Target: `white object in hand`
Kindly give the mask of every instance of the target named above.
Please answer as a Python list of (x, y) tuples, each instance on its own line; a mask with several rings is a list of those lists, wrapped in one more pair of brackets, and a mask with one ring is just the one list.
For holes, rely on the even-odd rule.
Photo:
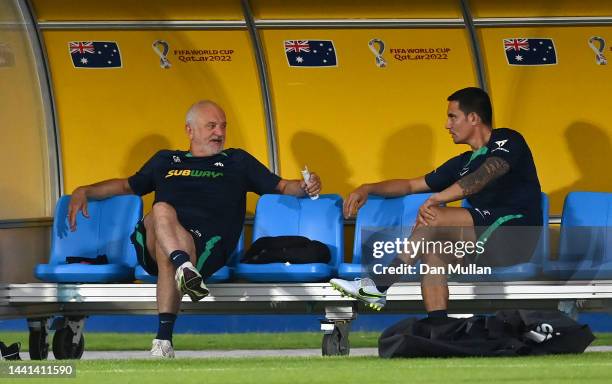
[[(310, 183), (310, 173), (306, 165), (302, 171), (301, 169), (301, 173), (304, 181), (307, 185)], [(315, 195), (313, 195), (309, 196), (311, 200), (315, 200), (319, 198), (319, 195), (317, 194)]]

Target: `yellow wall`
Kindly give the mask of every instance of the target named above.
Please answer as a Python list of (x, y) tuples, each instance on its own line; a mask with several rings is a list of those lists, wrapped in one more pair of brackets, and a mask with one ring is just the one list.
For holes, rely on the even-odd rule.
[(470, 0), (469, 2), (473, 17), (477, 18), (482, 17), (550, 17), (579, 16), (609, 16), (612, 12), (612, 2), (599, 0), (515, 0), (511, 2), (507, 1), (489, 0)]
[[(54, 85), (61, 138), (66, 192), (70, 192), (79, 185), (113, 177), (126, 177), (134, 173), (153, 154), (161, 148), (188, 149), (188, 141), (184, 131), (184, 114), (193, 101), (207, 98), (215, 100), (225, 109), (228, 121), (227, 147), (241, 147), (249, 151), (263, 162), (267, 163), (264, 119), (255, 62), (247, 32), (243, 31), (150, 31), (45, 31), (44, 37), (49, 56)], [(75, 69), (69, 56), (68, 41), (117, 41), (121, 54), (124, 67), (116, 69)], [(173, 53), (175, 49), (232, 50), (231, 61), (199, 62), (183, 62)], [(157, 38), (169, 42), (171, 68), (163, 69), (151, 45)]]
[(242, 12), (239, 0), (106, 0), (102, 1), (94, 0), (32, 0), (38, 19), (42, 21), (58, 21), (67, 20), (74, 21), (97, 20), (242, 20)]
[(459, 0), (440, 0), (436, 1), (426, 0), (413, 0), (409, 1), (401, 0), (369, 1), (357, 0), (311, 0), (307, 1), (299, 0), (250, 0), (255, 19), (323, 19), (370, 18), (374, 19), (379, 18), (461, 18), (462, 16)]
[[(569, 191), (583, 190), (612, 191), (612, 178), (609, 168), (612, 163), (612, 127), (609, 120), (610, 102), (610, 85), (612, 81), (612, 69), (609, 65), (597, 65), (594, 53), (587, 43), (591, 36), (601, 36), (612, 44), (612, 27), (540, 27), (536, 28), (487, 28), (480, 31), (493, 103), (495, 125), (514, 128), (523, 133), (533, 152), (543, 190), (551, 195), (551, 213), (560, 214), (564, 198)], [(507, 65), (502, 39), (513, 37), (553, 38), (559, 64), (553, 66), (523, 67)], [(612, 52), (607, 48), (607, 59), (612, 61)]]
[[(304, 164), (324, 176), (324, 192), (345, 194), (361, 183), (383, 179), (422, 175), (465, 148), (453, 145), (444, 128), (447, 95), (459, 88), (477, 84), (465, 29), (403, 29), (262, 29), (261, 34), (270, 77), (282, 177), (296, 178)], [(44, 36), (50, 59), (61, 135), (66, 190), (107, 177), (128, 176), (159, 147), (184, 148), (187, 142), (182, 132), (184, 111), (193, 100), (206, 97), (218, 100), (227, 110), (230, 124), (228, 145), (243, 147), (268, 164), (265, 128), (256, 64), (247, 31), (143, 31), (45, 31)], [(552, 213), (559, 213), (566, 192), (578, 189), (612, 191), (612, 177), (608, 177), (612, 128), (606, 121), (612, 61), (612, 27), (538, 27), (530, 28), (478, 28), (494, 108), (495, 124), (515, 128), (525, 135), (533, 151), (544, 191), (551, 194)], [(142, 2), (111, 0), (104, 2), (65, 0), (37, 0), (33, 1), (40, 20), (238, 20), (242, 17), (239, 1), (153, 0), (143, 7)], [(256, 19), (353, 18), (461, 18), (459, 1), (382, 1), (376, 2), (251, 0)], [(520, 0), (511, 6), (506, 2), (471, 0), (474, 17), (589, 16), (610, 15), (612, 3), (593, 0), (576, 1)], [(510, 67), (506, 62), (501, 39), (510, 37), (549, 37), (555, 40), (559, 64), (551, 67)], [(73, 40), (116, 40), (120, 45), (125, 67), (114, 70), (77, 70), (72, 67), (66, 43)], [(339, 64), (336, 68), (289, 68), (284, 54), (283, 39), (321, 39), (334, 41)], [(173, 48), (231, 48), (236, 51), (230, 63), (184, 64), (169, 56), (174, 65), (170, 70), (161, 69), (150, 43), (159, 38), (167, 40)], [(404, 48), (451, 48), (446, 60), (395, 60), (390, 50)], [(598, 66), (586, 40), (594, 34), (606, 38), (609, 65)], [(366, 42), (375, 37), (385, 41), (387, 68), (377, 68)]]
[[(270, 69), (273, 100), (277, 121), (282, 174), (295, 175), (305, 164), (322, 175), (326, 192), (346, 194), (361, 183), (390, 178), (413, 177), (425, 174), (452, 155), (466, 149), (454, 146), (444, 126), (446, 117), (446, 97), (459, 88), (476, 84), (465, 32), (460, 29), (430, 30), (416, 29), (384, 30), (269, 30), (263, 32), (265, 51)], [(333, 40), (337, 54), (338, 68), (303, 68), (289, 67), (284, 52), (283, 40), (310, 39)], [(395, 60), (391, 50), (413, 48), (450, 49), (445, 59), (421, 60)], [(373, 38), (381, 38), (387, 46), (383, 56), (388, 62), (386, 69), (375, 66), (375, 57), (368, 47), (368, 41)]]

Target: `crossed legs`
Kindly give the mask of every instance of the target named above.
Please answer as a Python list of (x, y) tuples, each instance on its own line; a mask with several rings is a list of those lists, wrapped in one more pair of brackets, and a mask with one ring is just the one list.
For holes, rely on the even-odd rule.
[(195, 244), (191, 235), (179, 222), (175, 209), (169, 204), (162, 202), (154, 204), (152, 210), (144, 219), (144, 223), (147, 234), (146, 238), (148, 251), (158, 265), (158, 280), (156, 290), (158, 313), (178, 313), (182, 296), (175, 281), (175, 268), (170, 260), (169, 254), (176, 250), (183, 250), (188, 254), (192, 264), (196, 264)]

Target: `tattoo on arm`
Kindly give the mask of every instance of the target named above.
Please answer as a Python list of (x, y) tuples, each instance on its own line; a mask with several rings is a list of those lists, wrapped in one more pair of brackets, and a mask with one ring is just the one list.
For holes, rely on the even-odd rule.
[(468, 196), (478, 192), (484, 188), (489, 183), (507, 173), (510, 168), (508, 162), (498, 157), (490, 157), (474, 172), (460, 179), (457, 183), (461, 187), (464, 196)]

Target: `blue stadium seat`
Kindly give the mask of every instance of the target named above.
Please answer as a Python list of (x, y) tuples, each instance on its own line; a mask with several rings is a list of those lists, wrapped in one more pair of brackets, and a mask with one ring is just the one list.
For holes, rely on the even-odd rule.
[[(97, 201), (89, 201), (88, 206), (89, 218), (84, 218), (80, 212), (77, 216), (77, 228), (76, 232), (71, 232), (68, 225), (67, 215), (70, 196), (62, 196), (57, 203), (53, 225), (52, 236), (51, 252), (48, 264), (38, 264), (35, 269), (35, 277), (46, 282), (87, 283), (125, 282), (133, 280), (136, 257), (134, 248), (130, 241), (129, 237), (142, 215), (142, 202), (140, 197), (133, 195), (124, 195)], [(101, 255), (106, 255), (108, 263), (99, 265), (76, 263), (66, 264), (67, 257), (76, 257), (95, 258)]]
[[(362, 252), (371, 252), (370, 247), (374, 237), (381, 241), (392, 241), (396, 238), (408, 237), (415, 223), (418, 209), (431, 194), (417, 194), (394, 198), (386, 198), (378, 196), (370, 196), (363, 207), (359, 210), (356, 221), (352, 263), (340, 263), (338, 275), (341, 279), (351, 280), (365, 276), (362, 266)], [(418, 280), (418, 275), (414, 275), (413, 279), (408, 276), (407, 280)]]
[[(243, 253), (244, 249), (244, 231), (243, 231), (238, 241), (238, 243), (235, 249), (230, 256), (228, 260), (227, 265), (222, 267), (206, 280), (206, 283), (211, 284), (226, 282), (232, 278), (233, 272), (233, 266), (236, 264)], [(157, 284), (157, 276), (150, 275), (141, 265), (136, 265), (135, 274), (136, 279), (146, 283)]]
[(326, 281), (337, 274), (338, 266), (343, 256), (343, 240), (342, 199), (337, 195), (321, 195), (318, 200), (311, 200), (307, 197), (299, 198), (291, 196), (271, 194), (262, 196), (258, 201), (253, 230), (253, 240), (266, 236), (274, 236), (297, 235), (320, 241), (329, 247), (331, 255), (330, 263), (290, 264), (281, 263), (261, 264), (252, 264), (238, 263), (235, 270), (237, 277), (254, 282), (309, 282)]
[[(504, 267), (493, 267), (491, 275), (472, 275), (453, 276), (454, 281), (517, 281), (534, 279), (540, 276), (542, 272), (542, 267), (544, 260), (548, 259), (550, 251), (548, 223), (549, 217), (549, 200), (546, 194), (542, 193), (541, 203), (543, 218), (543, 224), (541, 236), (531, 259), (527, 262)], [(469, 204), (464, 200), (461, 205), (468, 208)]]
[(545, 275), (557, 280), (570, 280), (612, 279), (612, 193), (586, 192), (572, 192), (566, 197), (563, 209), (561, 224), (559, 252), (558, 260), (545, 260), (544, 267)]

